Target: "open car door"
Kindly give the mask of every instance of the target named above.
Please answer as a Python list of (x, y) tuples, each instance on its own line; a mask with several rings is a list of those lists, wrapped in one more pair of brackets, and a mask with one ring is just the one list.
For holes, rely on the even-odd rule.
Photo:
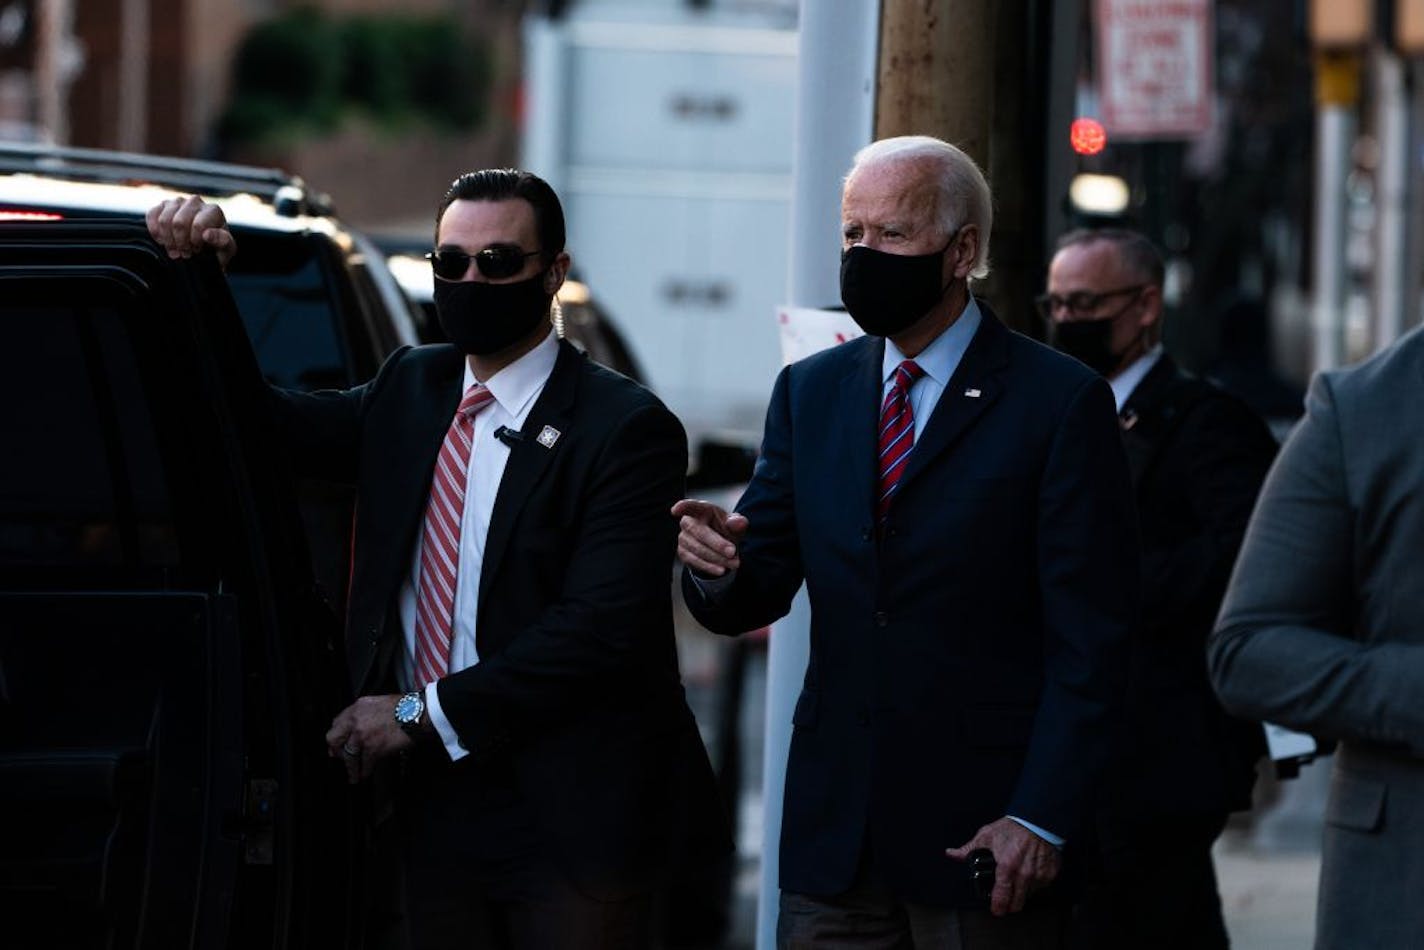
[(132, 223), (0, 223), (0, 555), (0, 913), (7, 947), (173, 948), (355, 946), (353, 895), (358, 872), (353, 799), (321, 744), (325, 725), (343, 702), (337, 626), (314, 603), (305, 543), (291, 491), (264, 443), (262, 378), (222, 277), (212, 259), (171, 262)]

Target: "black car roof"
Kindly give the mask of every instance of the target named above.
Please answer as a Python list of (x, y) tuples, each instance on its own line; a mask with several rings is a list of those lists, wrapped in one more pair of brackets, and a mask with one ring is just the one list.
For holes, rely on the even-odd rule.
[(334, 211), (329, 195), (311, 190), (301, 178), (273, 168), (103, 150), (17, 143), (0, 143), (0, 174), (35, 173), (51, 178), (119, 184), (152, 184), (180, 191), (190, 191), (218, 197), (246, 194), (253, 195), (270, 204), (277, 214), (288, 217), (332, 215)]

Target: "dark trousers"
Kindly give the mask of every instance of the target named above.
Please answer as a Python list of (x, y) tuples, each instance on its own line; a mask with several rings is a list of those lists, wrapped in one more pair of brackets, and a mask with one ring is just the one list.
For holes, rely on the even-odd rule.
[(1225, 826), (1226, 814), (1127, 824), (1106, 819), (1099, 822), (1099, 844), (1080, 903), (1075, 910), (1071, 946), (1077, 950), (1126, 950), (1152, 946), (1155, 950), (1226, 950), (1229, 946), (1211, 853), (1212, 845)]
[(865, 856), (849, 891), (831, 898), (781, 892), (777, 932), (777, 950), (913, 950), (918, 947), (939, 950), (1060, 950), (1063, 946), (1066, 911), (1056, 896), (1044, 895), (1032, 901), (1021, 912), (997, 918), (983, 909), (935, 907), (902, 900), (878, 880), (869, 857)]
[(657, 904), (652, 893), (615, 901), (600, 901), (581, 893), (550, 855), (538, 819), (509, 776), (496, 769), (480, 770), (469, 764), (441, 762), (439, 750), (410, 757), (397, 799), (396, 814), (401, 842), (402, 893), (408, 946), (413, 950), (621, 950), (653, 947)]

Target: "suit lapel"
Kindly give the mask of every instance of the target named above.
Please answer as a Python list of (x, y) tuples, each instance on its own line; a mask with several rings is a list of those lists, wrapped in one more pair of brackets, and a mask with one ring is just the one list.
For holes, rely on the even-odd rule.
[(1164, 352), (1132, 391), (1124, 404), (1121, 414), (1125, 423), (1134, 415), (1146, 415), (1154, 412), (1177, 375), (1177, 366)]
[[(441, 446), (459, 405), (464, 369), (464, 356), (452, 347), (448, 363), (443, 357), (421, 383), (408, 414), (408, 420), (398, 431), (389, 458), (398, 462), (391, 467), (395, 481), (389, 496), (398, 507), (392, 515), (393, 536), (402, 540), (402, 550), (409, 550), (422, 523), (429, 495), (434, 468)], [(401, 570), (408, 562), (404, 558), (391, 558), (391, 563)], [(420, 459), (419, 465), (399, 464), (399, 459)]]
[[(539, 480), (556, 453), (562, 450), (585, 357), (569, 343), (561, 341), (558, 356), (549, 378), (521, 428), (523, 439), (512, 446), (497, 492), (485, 545), (480, 578), (478, 609), (483, 609), (490, 579), (495, 576), (519, 515)], [(558, 434), (550, 445), (540, 441), (540, 436), (547, 428)]]
[(849, 500), (849, 510), (859, 512), (863, 516), (874, 516), (878, 477), (877, 453), (880, 404), (884, 386), (883, 367), (885, 344), (883, 338), (863, 338), (867, 341), (840, 385), (834, 398), (839, 404), (838, 409), (828, 417), (842, 422), (844, 436), (852, 447), (863, 447), (843, 454), (855, 466), (844, 486), (856, 492)]
[(1155, 462), (1165, 434), (1173, 425), (1171, 402), (1175, 394), (1177, 384), (1187, 378), (1164, 352), (1149, 371), (1132, 391), (1119, 414), (1119, 419), (1134, 486), (1143, 487)]
[(964, 355), (946, 387), (911, 454), (909, 462), (900, 481), (900, 492), (947, 449), (998, 399), (1002, 388), (1000, 372), (1008, 360), (1008, 332), (981, 300), (981, 323)]

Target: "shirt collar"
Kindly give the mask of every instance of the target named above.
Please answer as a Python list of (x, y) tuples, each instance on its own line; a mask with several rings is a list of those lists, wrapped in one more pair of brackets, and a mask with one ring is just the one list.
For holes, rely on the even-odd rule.
[[(530, 351), (501, 369), (485, 382), (496, 403), (512, 417), (519, 418), (521, 414), (539, 392), (551, 374), (558, 355), (559, 345), (556, 333), (551, 329), (543, 341)], [(467, 392), (477, 381), (466, 359), (462, 392)]]
[[(966, 305), (957, 319), (913, 359), (928, 376), (941, 386), (946, 386), (960, 362), (981, 322), (981, 312), (971, 294)], [(887, 337), (882, 367), (882, 382), (888, 381), (902, 361), (907, 358), (891, 340)]]
[(1163, 352), (1163, 345), (1159, 342), (1131, 364), (1109, 382), (1116, 402), (1117, 409), (1120, 413), (1133, 391), (1161, 357)]

